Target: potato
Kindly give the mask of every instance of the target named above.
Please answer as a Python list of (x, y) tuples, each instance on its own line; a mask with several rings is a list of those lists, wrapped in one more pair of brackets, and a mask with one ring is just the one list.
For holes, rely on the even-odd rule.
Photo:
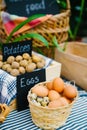
[(32, 59), (31, 58), (28, 60), (28, 64), (31, 63), (32, 63)]
[(11, 75), (16, 77), (17, 76), (20, 74), (18, 69), (12, 69), (10, 73)]
[(26, 72), (31, 72), (38, 68), (43, 68), (45, 64), (45, 62), (44, 58), (33, 53), (31, 57), (28, 53), (25, 53), (21, 55), (17, 55), (16, 57), (12, 56), (9, 56), (5, 62), (2, 61), (2, 54), (0, 54), (0, 68), (6, 71), (11, 74), (11, 75), (16, 76), (20, 74), (24, 74)]
[(26, 70), (27, 72), (31, 72), (34, 71), (35, 67), (36, 69), (36, 64), (34, 63), (30, 63), (30, 64), (26, 66)]
[(11, 67), (10, 66), (10, 64), (4, 64), (2, 67), (3, 70), (7, 71), (7, 68)]
[(38, 69), (45, 67), (43, 66), (45, 65), (41, 62), (37, 62), (37, 64), (36, 65)]
[(11, 63), (13, 64), (11, 65), (13, 69), (19, 68), (19, 63), (15, 61)]
[(29, 54), (27, 53), (25, 53), (22, 55), (25, 60), (29, 60), (31, 58)]
[(12, 64), (12, 63), (15, 59), (15, 57), (13, 56), (9, 56), (7, 59), (7, 63)]
[(28, 61), (26, 60), (21, 60), (20, 62), (20, 66), (26, 67), (28, 65)]
[(7, 68), (7, 72), (10, 73), (12, 70), (11, 66)]
[(41, 57), (33, 54), (32, 57), (32, 61), (36, 63), (41, 61)]
[(21, 66), (19, 68), (19, 72), (22, 74), (26, 73), (25, 72), (25, 68)]
[(2, 61), (3, 57), (0, 53), (0, 61)]
[(0, 68), (2, 68), (3, 64), (2, 60), (1, 62), (0, 60)]
[(45, 63), (46, 65), (44, 58), (43, 60), (43, 57), (41, 61), (44, 66), (45, 66)]
[(15, 59), (18, 63), (19, 62), (24, 58), (20, 55), (19, 55), (18, 56), (17, 55)]

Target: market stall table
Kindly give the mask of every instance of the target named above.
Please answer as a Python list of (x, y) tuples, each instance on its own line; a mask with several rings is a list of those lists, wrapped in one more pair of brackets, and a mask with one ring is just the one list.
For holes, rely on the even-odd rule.
[[(81, 89), (78, 87), (77, 87), (79, 94), (79, 96), (76, 102), (73, 107), (72, 111), (64, 126), (61, 127), (56, 130), (87, 130), (87, 92), (85, 90)], [(0, 125), (0, 130), (39, 130), (41, 129), (37, 127), (32, 121), (31, 115), (29, 109), (27, 109), (19, 112), (16, 110), (12, 111), (8, 116), (4, 122), (4, 123)]]

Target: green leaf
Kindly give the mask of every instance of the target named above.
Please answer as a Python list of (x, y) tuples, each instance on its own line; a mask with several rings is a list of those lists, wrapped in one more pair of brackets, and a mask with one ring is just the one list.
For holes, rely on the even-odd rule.
[(73, 33), (71, 29), (68, 30), (69, 35), (72, 40), (74, 39), (74, 37)]
[(67, 7), (67, 5), (66, 0), (56, 0), (59, 5), (62, 9), (66, 9)]
[(43, 55), (45, 55), (41, 49), (42, 48), (34, 47), (36, 51), (37, 52)]
[(58, 50), (62, 52), (63, 52), (63, 50), (58, 43), (56, 37), (54, 36), (52, 40), (52, 41), (55, 46), (55, 48), (56, 46)]
[(64, 44), (63, 51), (65, 51), (68, 44), (68, 42), (65, 42)]
[(42, 16), (44, 16), (44, 14), (37, 14), (35, 15), (34, 15), (30, 17), (24, 21), (19, 24), (19, 25), (15, 27), (7, 38), (6, 43), (9, 43), (10, 40), (15, 32), (16, 32), (22, 27), (29, 22), (33, 20)]
[(49, 43), (48, 42), (42, 35), (35, 33), (27, 33), (25, 34), (20, 36), (13, 41), (16, 42), (24, 40), (22, 39), (28, 38), (32, 38), (37, 39), (44, 43), (45, 46), (48, 47), (49, 47)]

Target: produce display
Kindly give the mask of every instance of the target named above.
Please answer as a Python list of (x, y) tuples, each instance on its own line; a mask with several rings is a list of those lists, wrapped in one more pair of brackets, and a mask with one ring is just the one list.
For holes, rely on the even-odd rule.
[[(24, 96), (26, 99), (23, 101), (22, 99), (22, 105), (24, 101), (25, 103), (27, 99), (27, 95), (26, 93), (26, 97), (25, 96), (25, 92), (26, 91), (27, 92), (30, 88), (31, 86), (29, 85), (36, 82), (37, 76), (39, 80), (39, 74), (41, 71), (38, 71), (43, 67), (45, 69), (46, 75), (46, 81), (51, 79), (56, 76), (60, 76), (61, 66), (61, 64), (49, 58), (39, 54), (33, 51), (31, 56), (27, 53), (22, 54), (24, 55), (17, 55), (16, 57), (12, 56), (9, 56), (7, 60), (8, 61), (3, 62), (3, 58), (1, 54), (0, 55), (0, 80), (1, 86), (0, 90), (1, 107), (4, 103), (8, 108), (9, 106), (10, 112), (16, 109), (17, 109), (17, 93), (21, 93), (20, 94), (24, 99)], [(29, 76), (25, 74), (24, 75), (20, 75), (18, 76), (20, 77), (22, 76), (22, 78), (20, 78), (23, 82), (21, 82), (21, 80), (18, 81), (18, 84), (17, 83), (17, 78), (15, 77), (16, 76), (17, 72), (15, 70), (17, 70), (19, 74), (25, 73), (28, 72)], [(35, 72), (35, 69), (38, 73), (39, 72), (37, 75), (36, 73), (34, 77), (31, 73), (31, 71)], [(17, 91), (17, 85), (21, 88), (22, 91)], [(3, 118), (4, 120), (1, 119), (1, 115), (0, 118), (2, 121), (2, 122), (6, 119), (7, 115), (6, 113), (6, 116)], [(22, 88), (19, 84), (24, 83), (25, 86), (23, 87)], [(11, 70), (15, 71), (13, 73), (14, 76), (10, 75), (13, 74), (9, 71)], [(29, 86), (27, 85), (26, 87), (26, 81)], [(34, 70), (35, 65), (36, 67)], [(26, 90), (24, 91), (24, 89)], [(24, 69), (24, 72), (23, 71)], [(32, 77), (29, 77), (30, 76)], [(4, 115), (4, 112), (3, 113)], [(9, 112), (8, 113), (9, 115)]]
[(45, 65), (45, 59), (44, 58), (33, 53), (31, 57), (28, 53), (24, 53), (23, 55), (17, 55), (16, 57), (12, 56), (9, 56), (5, 62), (3, 62), (2, 58), (3, 60), (3, 57), (1, 53), (0, 56), (0, 69), (1, 69), (8, 72), (9, 73), (14, 76), (18, 76), (20, 74), (24, 74), (26, 72), (31, 72), (35, 70), (36, 69), (40, 69), (44, 67)]
[(74, 100), (77, 96), (77, 91), (75, 87), (70, 84), (64, 83), (64, 80), (63, 82), (62, 78), (57, 77), (55, 78), (51, 81), (42, 83), (40, 83), (34, 86), (29, 92), (28, 96), (28, 100), (30, 99), (32, 102), (33, 103), (38, 106), (46, 107), (51, 108), (56, 108), (68, 105), (74, 101)]

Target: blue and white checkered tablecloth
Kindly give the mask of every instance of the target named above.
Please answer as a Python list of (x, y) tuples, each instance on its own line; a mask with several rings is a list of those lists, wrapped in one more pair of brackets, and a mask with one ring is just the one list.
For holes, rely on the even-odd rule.
[(16, 77), (12, 76), (6, 72), (0, 69), (0, 103), (6, 103), (8, 106), (12, 100), (16, 98), (16, 92), (17, 94), (16, 89)]

